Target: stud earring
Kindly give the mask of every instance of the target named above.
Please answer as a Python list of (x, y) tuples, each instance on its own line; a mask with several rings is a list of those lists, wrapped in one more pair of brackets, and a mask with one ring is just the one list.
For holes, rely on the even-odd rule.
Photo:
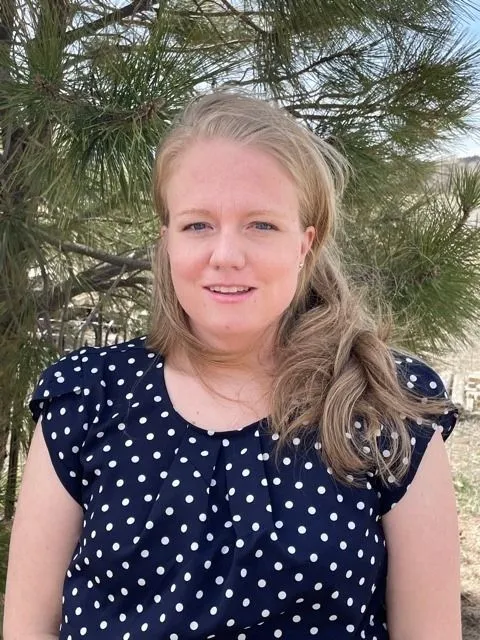
[(301, 270), (303, 268), (304, 264), (302, 261), (299, 265), (299, 269)]

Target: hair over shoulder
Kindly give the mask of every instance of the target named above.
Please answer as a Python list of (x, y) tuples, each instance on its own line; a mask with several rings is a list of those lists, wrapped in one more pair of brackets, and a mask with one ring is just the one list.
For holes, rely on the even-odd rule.
[[(405, 419), (431, 421), (430, 415), (446, 408), (446, 401), (439, 398), (426, 401), (405, 390), (399, 381), (393, 355), (388, 345), (389, 324), (376, 320), (346, 276), (335, 238), (339, 225), (339, 204), (348, 171), (348, 163), (337, 150), (304, 127), (277, 104), (241, 93), (222, 90), (198, 97), (189, 103), (160, 145), (156, 157), (153, 178), (153, 197), (160, 224), (168, 226), (169, 218), (165, 196), (165, 186), (183, 152), (198, 139), (224, 138), (260, 148), (276, 159), (291, 175), (299, 190), (301, 221), (304, 227), (315, 226), (316, 236), (299, 277), (299, 283), (293, 301), (282, 317), (276, 336), (276, 368), (271, 399), (271, 428), (279, 433), (278, 447), (317, 426), (321, 455), (339, 481), (350, 482), (367, 471), (375, 469), (384, 483), (400, 480), (407, 471), (411, 453), (410, 436)], [(148, 345), (166, 356), (180, 339), (192, 358), (222, 361), (191, 334), (187, 318), (176, 297), (171, 277), (166, 249), (159, 240), (155, 257), (153, 307)], [(391, 442), (389, 458), (383, 457), (377, 437), (380, 430)], [(354, 428), (357, 420), (362, 421), (363, 429)]]

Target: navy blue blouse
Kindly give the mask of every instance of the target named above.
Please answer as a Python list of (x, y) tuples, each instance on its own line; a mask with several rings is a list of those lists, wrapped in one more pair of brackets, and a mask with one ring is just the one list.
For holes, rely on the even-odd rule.
[[(35, 421), (42, 415), (43, 432), (56, 473), (68, 492), (84, 509), (83, 529), (65, 577), (60, 640), (96, 639), (135, 640), (143, 637), (158, 640), (265, 640), (270, 638), (340, 640), (353, 638), (388, 640), (385, 606), (387, 557), (381, 517), (402, 498), (414, 476), (435, 428), (446, 438), (454, 427), (457, 415), (453, 409), (438, 417), (433, 429), (411, 423), (413, 459), (407, 476), (400, 486), (382, 486), (375, 474), (366, 474), (361, 487), (339, 484), (318, 457), (319, 442), (307, 449), (297, 437), (277, 461), (273, 449), (275, 438), (262, 421), (237, 430), (216, 433), (191, 425), (173, 408), (164, 383), (162, 357), (146, 349), (144, 337), (112, 347), (81, 349), (62, 358), (44, 372), (30, 404)], [(398, 374), (407, 386), (426, 396), (446, 395), (441, 379), (433, 370), (417, 360), (397, 356)]]

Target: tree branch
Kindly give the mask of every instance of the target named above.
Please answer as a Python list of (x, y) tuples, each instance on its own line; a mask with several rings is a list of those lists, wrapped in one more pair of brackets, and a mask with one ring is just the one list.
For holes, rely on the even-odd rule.
[(101, 250), (90, 247), (86, 245), (55, 239), (50, 236), (46, 232), (38, 230), (40, 234), (47, 243), (63, 252), (71, 252), (93, 258), (105, 263), (122, 267), (126, 267), (137, 270), (147, 270), (151, 268), (151, 262), (140, 258), (141, 255), (147, 255), (148, 249), (144, 249), (138, 250), (139, 257), (117, 255), (113, 255)]
[[(200, 17), (204, 17), (207, 21), (216, 35), (219, 39), (219, 40), (224, 46), (228, 46), (228, 43), (226, 39), (224, 34), (218, 29), (211, 17), (211, 13), (207, 12), (207, 13), (203, 12), (202, 9), (197, 0), (193, 0), (194, 3), (199, 13), (195, 14), (197, 18)], [(225, 15), (230, 15), (227, 11)]]
[[(127, 273), (131, 271), (138, 271), (130, 266), (122, 265), (110, 265), (98, 268), (88, 269), (73, 278), (70, 278), (57, 286), (53, 289), (47, 299), (41, 300), (41, 307), (46, 313), (53, 314), (67, 303), (73, 298), (81, 294), (93, 292), (107, 292), (111, 290), (113, 280), (117, 288), (133, 286), (137, 284), (135, 279), (120, 279)], [(40, 306), (40, 298), (45, 295), (40, 293), (35, 296), (36, 303)]]
[(219, 0), (231, 13), (239, 18), (239, 20), (254, 30), (259, 34), (264, 36), (269, 34), (260, 27), (253, 21), (243, 12), (237, 9), (227, 0)]
[[(16, 8), (16, 4), (15, 0), (3, 0), (0, 3), (0, 51), (4, 64), (0, 68), (0, 86), (5, 86), (10, 79), (10, 74), (8, 66), (8, 62), (11, 58), (12, 38)], [(0, 153), (0, 163), (6, 163), (9, 156), (10, 146), (13, 133), (13, 128), (11, 124), (0, 128), (2, 153)], [(0, 112), (0, 117), (2, 117), (5, 109), (1, 107)], [(0, 167), (1, 172), (3, 173), (3, 167)]]
[[(84, 320), (83, 324), (78, 332), (76, 338), (80, 335), (83, 336), (88, 327), (91, 326), (93, 321), (100, 310), (104, 301), (104, 297), (101, 297), (97, 302), (90, 312), (86, 319)], [(120, 271), (113, 282), (112, 281), (107, 291), (105, 291), (105, 297), (110, 295), (117, 287), (122, 277), (125, 272), (125, 265)], [(49, 314), (46, 314), (46, 320), (49, 318)]]
[[(343, 50), (334, 53), (320, 58), (300, 69), (289, 74), (286, 74), (278, 78), (278, 82), (287, 82), (299, 77), (315, 69), (320, 66), (345, 57), (355, 58), (369, 50), (374, 48), (384, 40), (384, 38), (380, 38), (363, 47), (357, 48), (351, 45)], [(252, 84), (268, 83), (268, 78), (256, 77), (245, 81), (242, 80), (238, 81), (233, 80), (229, 83), (235, 86), (248, 86)]]
[[(172, 12), (174, 15), (182, 17), (189, 17), (187, 18), (206, 16), (215, 18), (216, 17), (231, 17), (232, 13), (231, 10), (221, 11), (222, 10), (204, 12), (199, 6), (198, 11), (180, 10), (176, 10)], [(242, 16), (248, 17), (251, 16), (257, 16), (264, 17), (270, 14), (266, 11), (262, 11), (246, 10), (241, 12)], [(198, 3), (194, 3), (198, 6)]]
[(360, 55), (372, 49), (381, 44), (384, 38), (382, 37), (362, 47), (357, 48), (353, 45), (341, 50), (327, 56), (324, 56), (311, 63), (305, 67), (287, 76), (280, 77), (279, 81), (288, 81), (295, 77), (298, 77), (313, 70), (319, 66), (345, 57), (356, 58)]
[(134, 1), (98, 19), (83, 25), (75, 29), (66, 32), (65, 37), (65, 41), (67, 45), (87, 36), (92, 35), (97, 31), (111, 24), (118, 22), (139, 12), (151, 9), (155, 0), (134, 0)]

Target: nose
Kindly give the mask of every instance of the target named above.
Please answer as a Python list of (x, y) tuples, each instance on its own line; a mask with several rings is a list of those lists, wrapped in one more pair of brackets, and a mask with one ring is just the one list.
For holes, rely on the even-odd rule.
[(209, 264), (215, 269), (226, 268), (242, 269), (245, 266), (246, 258), (244, 243), (238, 232), (224, 229), (218, 232), (214, 237)]

